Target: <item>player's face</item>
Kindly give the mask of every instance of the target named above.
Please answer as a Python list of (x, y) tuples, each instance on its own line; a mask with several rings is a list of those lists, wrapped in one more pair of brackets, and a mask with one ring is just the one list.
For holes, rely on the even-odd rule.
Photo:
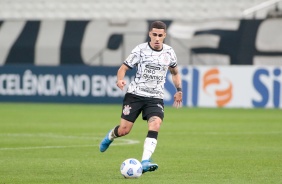
[(164, 40), (166, 36), (165, 30), (163, 29), (158, 29), (154, 28), (149, 32), (149, 36), (151, 39), (150, 43), (151, 47), (155, 49), (156, 50), (161, 50), (163, 45)]

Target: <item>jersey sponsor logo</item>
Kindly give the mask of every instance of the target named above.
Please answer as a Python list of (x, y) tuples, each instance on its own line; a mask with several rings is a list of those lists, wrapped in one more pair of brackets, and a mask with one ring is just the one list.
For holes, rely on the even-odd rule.
[(147, 65), (145, 65), (145, 68), (143, 72), (143, 78), (147, 81), (155, 80), (162, 81), (165, 79), (165, 75), (166, 71), (165, 69), (159, 66)]
[(154, 70), (160, 70), (160, 67), (156, 66), (149, 65), (145, 65), (146, 68)]
[(147, 80), (145, 81), (155, 80), (162, 81), (164, 78), (164, 76), (159, 76), (153, 75), (143, 74), (143, 78)]
[(150, 94), (163, 94), (161, 92), (154, 89), (146, 88), (139, 88), (141, 92), (142, 91)]

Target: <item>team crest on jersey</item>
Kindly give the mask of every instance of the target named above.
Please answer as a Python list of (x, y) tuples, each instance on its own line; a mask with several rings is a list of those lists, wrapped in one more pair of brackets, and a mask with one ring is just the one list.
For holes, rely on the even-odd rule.
[(167, 64), (169, 63), (169, 59), (167, 55), (167, 53), (164, 57), (164, 61), (166, 65)]
[(170, 60), (169, 59), (169, 55), (168, 54), (170, 53), (163, 53), (161, 57), (162, 62), (167, 65), (168, 65)]
[(129, 105), (125, 105), (123, 111), (124, 116), (125, 115), (129, 115), (130, 113), (130, 109), (132, 109)]

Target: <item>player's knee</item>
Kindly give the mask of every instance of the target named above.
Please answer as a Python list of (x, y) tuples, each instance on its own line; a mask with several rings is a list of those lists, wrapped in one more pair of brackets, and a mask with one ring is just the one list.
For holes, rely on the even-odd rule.
[(157, 117), (158, 116), (154, 116), (150, 118), (149, 117), (148, 124), (149, 122), (148, 126), (149, 124), (149, 129), (151, 130), (158, 131), (159, 130), (162, 123), (162, 122), (161, 118)]

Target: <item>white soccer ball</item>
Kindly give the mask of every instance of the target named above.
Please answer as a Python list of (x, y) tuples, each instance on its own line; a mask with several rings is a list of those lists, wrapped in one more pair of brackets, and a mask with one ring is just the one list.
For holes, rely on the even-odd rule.
[(122, 175), (126, 178), (139, 178), (142, 174), (143, 169), (141, 164), (137, 159), (133, 158), (128, 158), (130, 159), (127, 159), (121, 164), (120, 171)]

